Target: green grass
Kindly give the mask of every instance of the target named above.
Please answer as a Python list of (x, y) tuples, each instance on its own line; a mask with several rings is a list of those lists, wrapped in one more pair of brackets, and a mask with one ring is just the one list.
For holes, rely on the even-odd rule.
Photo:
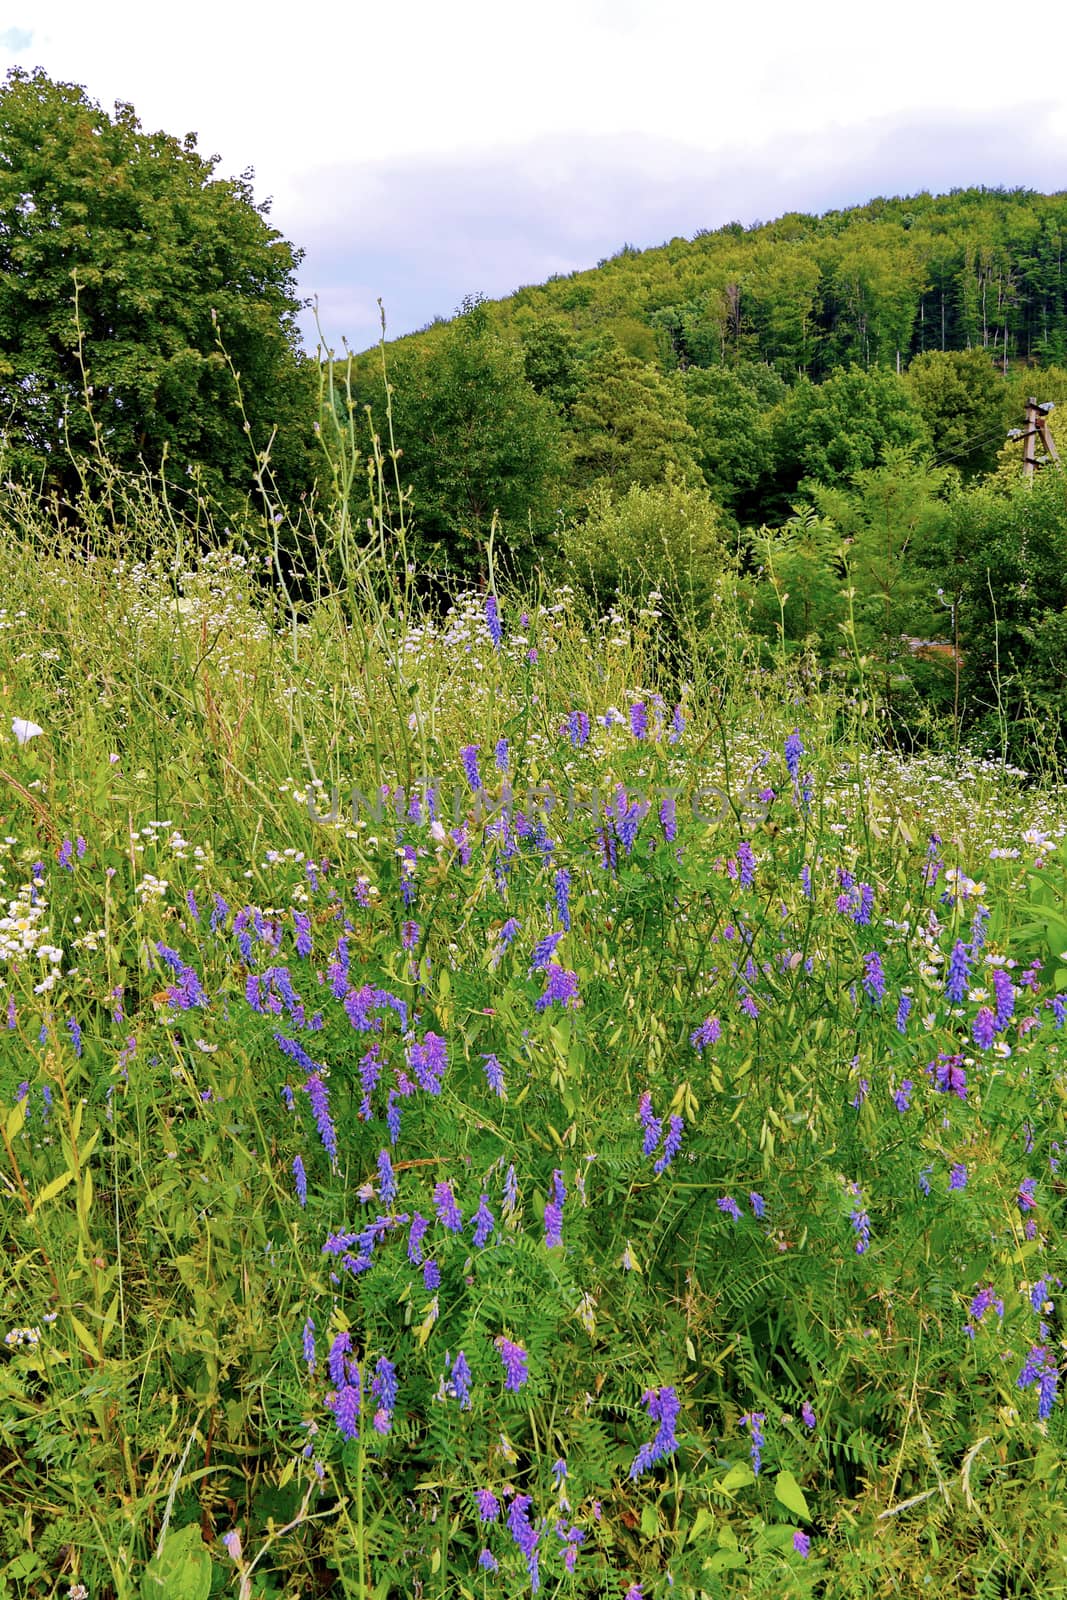
[[(157, 499), (126, 507), (144, 562), (88, 551), (11, 493), (0, 560), (0, 904), (13, 909), (0, 934), (0, 1106), (3, 1120), (0, 1405), (0, 1596), (112, 1596), (509, 1596), (530, 1593), (529, 1519), (543, 1594), (680, 1596), (1048, 1595), (1066, 1589), (1062, 1399), (1039, 1420), (1039, 1383), (1017, 1384), (1032, 1349), (1046, 1382), (1062, 1360), (1064, 1074), (1060, 992), (1066, 980), (1065, 793), (980, 757), (904, 759), (878, 746), (876, 709), (818, 681), (757, 670), (739, 636), (664, 646), (654, 602), (593, 617), (571, 593), (499, 594), (503, 642), (489, 639), (484, 596), (461, 597), (443, 620), (344, 546), (336, 578), (293, 600), (277, 584), (283, 557), (186, 546)], [(992, 1048), (974, 1041), (998, 968), (1013, 980)], [(635, 1475), (660, 1428), (666, 1388), (678, 1398), (676, 1432)], [(970, 977), (958, 1002), (945, 993), (955, 945), (970, 946)], [(337, 1153), (324, 1146), (306, 1087), (326, 1090)], [(500, 1340), (526, 1351), (528, 1379), (509, 1389)], [(562, 1244), (547, 1245), (545, 1207), (563, 1185)], [(502, 827), (498, 740), (506, 739), (513, 799)], [(359, 1370), (359, 1438), (342, 1436), (342, 1421)], [(502, 1518), (480, 1523), (474, 1490), (495, 1492)], [(480, 1246), (472, 1222), (484, 1194), (496, 1228)], [(682, 1118), (680, 1148), (660, 1171), (670, 1117)], [(476, 745), (484, 791), (475, 793), (460, 752)], [(795, 729), (805, 749), (794, 781), (783, 752)], [(464, 1216), (462, 1233), (446, 1225), (445, 1182)], [(751, 1417), (763, 1415), (759, 1475), (753, 1473)], [(426, 1217), (428, 1276), (409, 1219)], [(485, 1055), (500, 1061), (506, 1097), (486, 1080)], [(553, 932), (562, 938), (536, 971), (533, 947)], [(571, 738), (573, 712), (589, 717), (588, 742)], [(19, 745), (13, 717), (44, 729)]]

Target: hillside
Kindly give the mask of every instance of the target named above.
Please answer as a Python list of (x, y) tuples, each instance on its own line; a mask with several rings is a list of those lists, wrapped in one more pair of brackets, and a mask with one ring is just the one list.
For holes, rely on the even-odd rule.
[(1067, 353), (1067, 274), (1064, 267), (1067, 194), (1041, 195), (1025, 190), (970, 189), (887, 199), (819, 216), (795, 213), (746, 229), (737, 223), (641, 252), (627, 246), (594, 268), (525, 288), (493, 305), (501, 326), (521, 326), (526, 313), (565, 318), (576, 332), (610, 332), (629, 352), (665, 364), (707, 366), (743, 358), (768, 362), (788, 380), (802, 373), (817, 381), (838, 366), (854, 362), (899, 368), (924, 351), (985, 348), (1003, 361), (1062, 361)]

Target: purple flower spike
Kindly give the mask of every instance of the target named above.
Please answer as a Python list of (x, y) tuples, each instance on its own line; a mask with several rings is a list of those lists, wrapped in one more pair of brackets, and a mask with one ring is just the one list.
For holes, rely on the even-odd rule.
[(521, 1346), (500, 1335), (496, 1341), (506, 1373), (505, 1389), (516, 1392), (528, 1381), (527, 1353)]
[(434, 1187), (434, 1206), (438, 1219), (447, 1230), (453, 1233), (462, 1232), (463, 1222), (462, 1213), (455, 1200), (450, 1183), (442, 1180)]

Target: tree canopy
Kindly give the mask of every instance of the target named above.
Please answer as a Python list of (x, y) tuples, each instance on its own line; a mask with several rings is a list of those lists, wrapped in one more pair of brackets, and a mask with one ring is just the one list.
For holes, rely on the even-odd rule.
[[(194, 470), (214, 495), (251, 489), (256, 458), (273, 436), (272, 465), (288, 494), (304, 489), (310, 478), (304, 435), (310, 424), (311, 370), (299, 353), (295, 275), (301, 255), (267, 221), (268, 204), (255, 204), (249, 171), (234, 180), (214, 177), (217, 158), (198, 155), (195, 137), (144, 132), (131, 105), (119, 102), (110, 116), (78, 86), (12, 68), (0, 90), (0, 419), (11, 469), (31, 474), (63, 494), (73, 483), (71, 455), (100, 445), (116, 466), (160, 468), (166, 459), (172, 476)], [(245, 410), (239, 408), (237, 372)]]

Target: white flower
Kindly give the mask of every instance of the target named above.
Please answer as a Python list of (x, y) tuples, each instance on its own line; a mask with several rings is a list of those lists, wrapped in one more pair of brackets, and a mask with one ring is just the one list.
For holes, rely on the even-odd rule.
[(31, 721), (16, 717), (12, 719), (12, 731), (20, 746), (25, 744), (30, 739), (43, 734), (44, 729)]

